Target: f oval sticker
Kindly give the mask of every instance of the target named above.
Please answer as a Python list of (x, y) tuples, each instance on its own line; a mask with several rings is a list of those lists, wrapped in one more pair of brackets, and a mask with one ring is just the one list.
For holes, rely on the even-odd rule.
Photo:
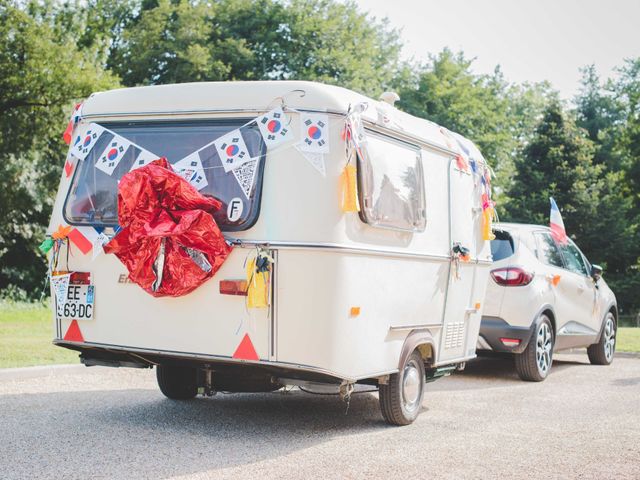
[(242, 216), (243, 210), (243, 201), (238, 197), (231, 199), (228, 205), (227, 210), (227, 217), (230, 222), (236, 222)]

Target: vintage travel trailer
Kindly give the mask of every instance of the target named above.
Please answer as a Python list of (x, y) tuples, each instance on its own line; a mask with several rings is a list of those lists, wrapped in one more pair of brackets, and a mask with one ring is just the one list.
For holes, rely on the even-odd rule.
[[(168, 398), (189, 399), (200, 393), (273, 391), (290, 384), (313, 390), (330, 385), (348, 401), (356, 383), (378, 386), (383, 417), (391, 424), (411, 424), (421, 409), (425, 383), (448, 373), (474, 358), (491, 256), (491, 208), (488, 166), (473, 143), (433, 123), (398, 111), (387, 94), (380, 102), (345, 89), (311, 82), (263, 81), (180, 84), (122, 89), (94, 94), (77, 109), (67, 130), (71, 143), (48, 232), (51, 239), (51, 277), (56, 345), (78, 351), (83, 364), (157, 368), (158, 385)], [(218, 200), (214, 228), (208, 213), (198, 218), (208, 221), (210, 238), (219, 226), (226, 244), (218, 245), (220, 256), (197, 248), (169, 247), (172, 233), (158, 234), (157, 217), (132, 221), (121, 208), (140, 209), (153, 171), (167, 176), (153, 184), (156, 192), (168, 181), (190, 183), (197, 195)], [(186, 272), (202, 272), (202, 284), (180, 290), (191, 277)], [(182, 180), (177, 181), (155, 159), (165, 157)], [(168, 233), (177, 217), (171, 211), (162, 217)], [(126, 245), (119, 238), (136, 230), (137, 237)], [(168, 196), (161, 190), (160, 211)]]

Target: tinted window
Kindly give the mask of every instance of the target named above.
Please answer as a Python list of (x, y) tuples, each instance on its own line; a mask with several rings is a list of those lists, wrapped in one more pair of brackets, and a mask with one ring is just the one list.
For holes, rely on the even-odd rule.
[(424, 231), (426, 224), (424, 179), (419, 148), (379, 135), (368, 132), (366, 148), (364, 152), (364, 158), (359, 158), (359, 180), (362, 210), (361, 214), (364, 221), (374, 226), (413, 231)]
[(506, 232), (497, 230), (494, 233), (496, 237), (494, 240), (491, 240), (490, 245), (492, 257), (494, 262), (502, 260), (511, 256), (514, 254), (514, 243), (511, 235)]
[[(141, 151), (134, 146), (128, 149), (111, 176), (94, 166), (114, 134), (107, 132), (103, 133), (85, 160), (79, 163), (65, 205), (65, 217), (69, 223), (78, 224), (116, 226), (117, 222), (117, 187), (120, 178), (130, 170), (136, 157)], [(201, 194), (213, 196), (221, 201), (224, 206), (213, 216), (223, 230), (240, 230), (252, 224), (258, 216), (265, 147), (258, 129), (254, 123), (240, 129), (250, 155), (256, 159), (255, 175), (248, 199), (244, 193), (239, 181), (245, 180), (240, 172), (238, 179), (233, 171), (226, 173), (214, 146), (210, 145), (199, 153), (208, 185), (200, 190)], [(103, 124), (103, 126), (158, 156), (166, 156), (170, 164), (174, 164), (217, 138), (242, 125), (242, 121), (227, 121), (173, 122), (140, 122)], [(228, 202), (235, 199), (234, 203), (242, 202), (242, 214), (232, 223), (227, 217)]]
[(559, 246), (566, 264), (567, 269), (576, 273), (581, 274), (586, 276), (589, 275), (589, 272), (583, 257), (581, 253), (575, 245), (570, 241), (568, 244)]
[(538, 251), (538, 259), (548, 265), (564, 268), (563, 258), (555, 242), (550, 234), (540, 232), (534, 234), (536, 239), (536, 243)]

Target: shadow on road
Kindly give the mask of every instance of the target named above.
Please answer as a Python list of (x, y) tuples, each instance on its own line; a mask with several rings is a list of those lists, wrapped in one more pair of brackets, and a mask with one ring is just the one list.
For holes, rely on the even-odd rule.
[[(216, 395), (212, 398), (200, 398), (185, 402), (172, 401), (164, 398), (155, 390), (126, 390), (59, 393), (39, 395), (0, 396), (3, 428), (9, 434), (4, 439), (6, 446), (0, 454), (0, 463), (11, 466), (11, 471), (2, 473), (2, 478), (31, 478), (39, 476), (35, 468), (46, 466), (46, 471), (60, 478), (93, 478), (98, 470), (101, 478), (163, 478), (244, 465), (278, 457), (328, 441), (349, 431), (362, 433), (393, 428), (385, 424), (379, 411), (377, 397), (370, 393), (354, 395), (345, 417), (346, 404), (336, 397), (311, 395), (296, 391), (288, 393)], [(2, 461), (5, 456), (14, 459), (10, 464)], [(34, 462), (33, 454), (43, 459)]]

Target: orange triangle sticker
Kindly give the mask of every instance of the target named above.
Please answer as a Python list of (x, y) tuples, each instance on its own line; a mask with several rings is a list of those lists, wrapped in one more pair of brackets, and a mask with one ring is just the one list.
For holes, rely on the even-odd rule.
[(231, 358), (238, 359), (258, 361), (259, 357), (248, 334), (245, 335)]
[(80, 330), (77, 320), (73, 319), (63, 339), (67, 341), (80, 342), (84, 342), (84, 339)]

